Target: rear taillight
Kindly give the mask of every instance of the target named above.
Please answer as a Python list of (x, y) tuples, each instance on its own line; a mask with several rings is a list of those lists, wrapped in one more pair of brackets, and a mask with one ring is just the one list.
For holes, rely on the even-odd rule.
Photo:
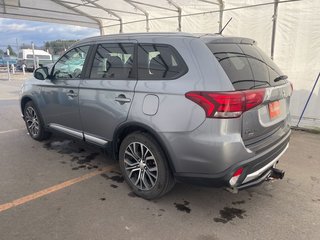
[(240, 117), (242, 113), (259, 105), (263, 102), (265, 93), (265, 89), (257, 89), (255, 90), (240, 91), (230, 92), (217, 92), (195, 91), (189, 92), (185, 94), (186, 98), (187, 98), (201, 106), (205, 111), (207, 118), (235, 118)]

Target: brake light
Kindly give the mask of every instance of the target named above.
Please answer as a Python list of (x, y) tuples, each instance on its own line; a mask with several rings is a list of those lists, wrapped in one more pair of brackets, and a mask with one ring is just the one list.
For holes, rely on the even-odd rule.
[(242, 113), (259, 105), (263, 102), (265, 93), (265, 89), (258, 89), (254, 90), (241, 91), (229, 92), (217, 92), (195, 91), (189, 92), (185, 94), (186, 98), (187, 98), (196, 103), (204, 109), (206, 114), (206, 118), (235, 118), (240, 117)]

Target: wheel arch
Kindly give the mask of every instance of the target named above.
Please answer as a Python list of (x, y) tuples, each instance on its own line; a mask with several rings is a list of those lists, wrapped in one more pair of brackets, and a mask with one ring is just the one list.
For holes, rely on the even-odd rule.
[(112, 156), (115, 160), (119, 160), (118, 159), (119, 150), (121, 143), (126, 136), (134, 132), (145, 132), (151, 135), (159, 145), (162, 150), (164, 153), (168, 162), (169, 167), (173, 175), (175, 173), (175, 169), (170, 155), (164, 143), (156, 131), (150, 127), (144, 124), (137, 122), (129, 122), (131, 123), (126, 123), (121, 125), (115, 130), (112, 143), (112, 152), (113, 156)]
[(27, 103), (27, 102), (32, 101), (36, 106), (36, 104), (31, 96), (27, 95), (25, 96), (24, 96), (21, 98), (20, 105), (21, 110), (22, 114), (23, 116), (24, 114), (24, 108)]

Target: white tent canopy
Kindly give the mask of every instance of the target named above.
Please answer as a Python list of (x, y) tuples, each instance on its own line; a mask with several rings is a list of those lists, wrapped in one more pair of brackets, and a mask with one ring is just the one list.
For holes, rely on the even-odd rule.
[[(232, 17), (232, 21), (224, 31), (224, 35), (232, 35), (253, 38), (264, 51), (270, 55), (294, 84), (294, 92), (291, 104), (291, 110), (294, 123), (299, 118), (315, 81), (320, 71), (320, 0), (314, 0), (185, 0), (115, 0), (111, 1), (105, 0), (0, 0), (0, 17), (12, 18), (68, 24), (100, 29), (101, 34), (124, 32), (167, 31), (175, 31), (213, 33), (218, 32), (227, 21)], [(320, 82), (312, 95), (301, 125), (308, 126), (320, 126)]]

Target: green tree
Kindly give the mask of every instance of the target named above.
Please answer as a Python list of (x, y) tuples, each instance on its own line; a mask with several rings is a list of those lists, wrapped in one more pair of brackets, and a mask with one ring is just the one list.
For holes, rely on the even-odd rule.
[(20, 49), (31, 49), (32, 48), (31, 44), (27, 44), (23, 43), (20, 47)]
[(1, 48), (0, 50), (0, 56), (1, 58), (4, 54), (4, 52)]
[(59, 55), (61, 54), (73, 44), (77, 41), (75, 40), (53, 40), (55, 41), (51, 41), (45, 42), (44, 47), (46, 51), (48, 49), (51, 54), (55, 55)]
[(11, 56), (17, 56), (17, 55), (14, 51), (10, 45), (8, 45), (7, 49), (9, 49), (10, 55)]

